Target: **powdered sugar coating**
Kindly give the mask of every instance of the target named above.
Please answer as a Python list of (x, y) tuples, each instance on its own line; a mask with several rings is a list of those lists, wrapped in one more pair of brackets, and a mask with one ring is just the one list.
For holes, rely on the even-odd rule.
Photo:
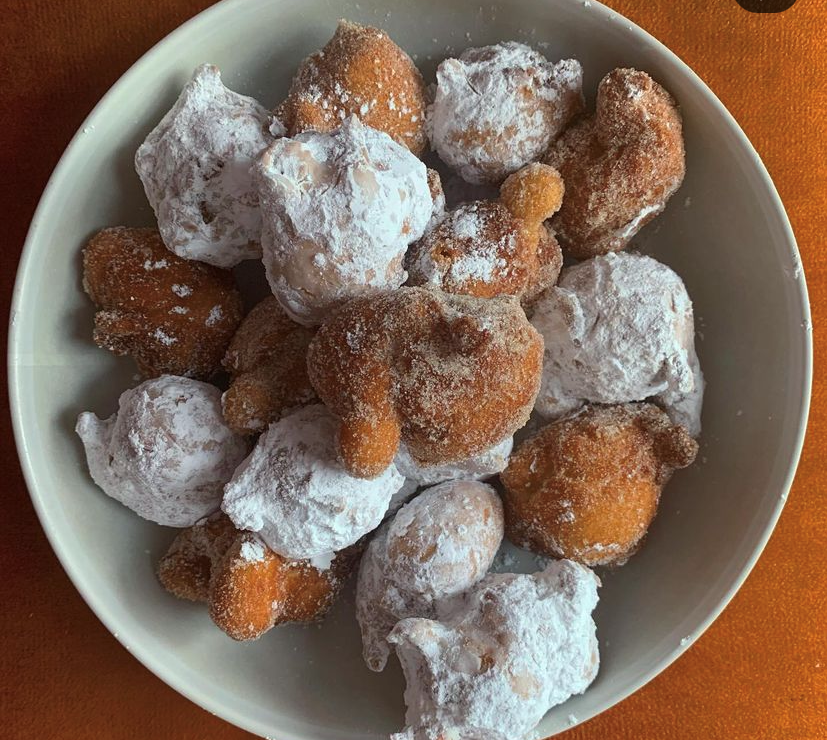
[(513, 437), (511, 435), (489, 449), (464, 461), (440, 465), (420, 465), (412, 456), (405, 445), (401, 444), (394, 461), (396, 468), (407, 480), (419, 485), (432, 485), (446, 481), (457, 480), (483, 480), (505, 470), (513, 445)]
[(596, 606), (599, 581), (590, 570), (571, 561), (553, 561), (544, 571), (532, 575), (492, 574), (483, 579), (464, 600), (457, 600), (453, 609), (438, 621), (413, 617), (399, 622), (387, 638), (394, 645), (406, 678), (406, 729), (391, 736), (393, 740), (516, 740), (526, 737), (547, 711), (575, 694), (583, 693), (596, 676), (600, 662), (592, 612)]
[(283, 129), (270, 112), (253, 99), (230, 91), (222, 84), (218, 68), (205, 63), (197, 68), (173, 107), (137, 150), (135, 167), (157, 217), (160, 232), (167, 247), (181, 257), (203, 261), (221, 267), (231, 267), (244, 260), (260, 257), (261, 217), (257, 193), (249, 176), (252, 163)]
[(219, 508), (223, 487), (248, 451), (247, 442), (225, 425), (221, 412), (220, 391), (212, 385), (183, 377), (166, 375), (145, 382), (121, 394), (118, 413), (103, 421), (91, 412), (81, 413), (75, 429), (83, 442), (90, 472), (95, 483), (109, 495), (148, 520), (167, 526), (182, 527), (190, 526)]
[(471, 183), (497, 182), (526, 164), (538, 160), (565, 126), (583, 107), (582, 86), (582, 67), (576, 59), (552, 63), (528, 46), (517, 42), (506, 42), (491, 46), (467, 49), (456, 59), (446, 59), (437, 69), (437, 88), (434, 102), (429, 111), (428, 125), (432, 145), (442, 159)]
[(685, 426), (694, 437), (700, 433), (700, 415), (704, 383), (694, 346), (694, 324), (692, 304), (681, 278), (666, 266), (647, 256), (625, 253), (610, 253), (564, 269), (558, 286), (551, 288), (537, 303), (531, 322), (543, 336), (545, 345), (542, 385), (535, 409), (548, 418), (557, 418), (587, 402), (610, 404), (654, 398), (662, 404), (672, 420)]
[(390, 651), (385, 637), (400, 619), (412, 616), (432, 617), (437, 615), (441, 602), (465, 591), (485, 575), (502, 541), (504, 527), (501, 501), (492, 487), (474, 481), (453, 481), (434, 486), (404, 506), (391, 521), (385, 524), (369, 545), (361, 563), (357, 585), (356, 610), (363, 637), (363, 654), (368, 667), (379, 672), (384, 668)]
[(422, 236), (433, 209), (426, 168), (420, 160), (385, 134), (365, 126), (352, 116), (330, 134), (311, 131), (277, 141), (263, 156), (255, 170), (264, 215), (263, 248), (268, 280), (274, 294), (291, 317), (304, 325), (319, 324), (329, 311), (353, 297), (373, 290), (398, 288), (406, 279), (402, 261), (408, 244)]
[(298, 410), (275, 423), (260, 437), (254, 450), (238, 468), (225, 489), (222, 509), (239, 529), (257, 532), (270, 548), (285, 558), (310, 559), (344, 549), (380, 524), (393, 494), (403, 485), (403, 477), (391, 466), (376, 478), (369, 480), (356, 479), (348, 475), (337, 459), (335, 444), (337, 422), (324, 406), (316, 404)]

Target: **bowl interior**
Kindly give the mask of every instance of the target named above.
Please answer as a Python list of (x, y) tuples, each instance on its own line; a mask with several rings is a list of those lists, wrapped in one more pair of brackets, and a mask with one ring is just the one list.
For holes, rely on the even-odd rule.
[[(252, 731), (286, 740), (369, 740), (403, 726), (402, 675), (395, 664), (380, 675), (364, 668), (350, 596), (345, 598), (321, 627), (282, 626), (254, 644), (236, 644), (212, 626), (204, 608), (168, 597), (155, 580), (154, 567), (175, 533), (145, 522), (102, 494), (90, 481), (73, 425), (80, 410), (112, 414), (120, 392), (135, 383), (133, 364), (96, 348), (90, 340), (93, 309), (81, 290), (79, 252), (86, 239), (103, 225), (150, 225), (154, 220), (132, 166), (133, 151), (172, 103), (195, 65), (208, 60), (221, 66), (226, 85), (272, 106), (281, 101), (298, 61), (327, 41), (339, 16), (383, 27), (413, 56), (429, 81), (439, 60), (468, 46), (512, 39), (527, 41), (553, 59), (574, 56), (584, 64), (588, 92), (614, 66), (634, 66), (649, 71), (677, 97), (684, 115), (688, 165), (686, 181), (664, 214), (641, 232), (635, 246), (673, 267), (684, 279), (696, 306), (698, 350), (708, 383), (699, 463), (676, 475), (668, 487), (645, 548), (622, 569), (604, 575), (597, 618), (602, 651), (601, 674), (588, 692), (551, 711), (537, 733), (546, 736), (595, 714), (632, 692), (674, 659), (715, 617), (745, 576), (763, 546), (782, 507), (798, 455), (809, 395), (810, 351), (809, 315), (800, 263), (785, 214), (762, 165), (729, 115), (691, 72), (653, 39), (601, 4), (560, 0), (517, 0), (501, 6), (458, 0), (367, 0), (343, 5), (322, 0), (227, 0), (188, 23), (147, 54), (106, 96), (75, 138), (54, 175), (35, 218), (18, 279), (10, 345), (11, 392), (21, 458), (42, 523), (66, 569), (97, 614), (131, 651), (158, 675), (205, 708)], [(262, 284), (259, 266), (247, 264), (247, 279)]]

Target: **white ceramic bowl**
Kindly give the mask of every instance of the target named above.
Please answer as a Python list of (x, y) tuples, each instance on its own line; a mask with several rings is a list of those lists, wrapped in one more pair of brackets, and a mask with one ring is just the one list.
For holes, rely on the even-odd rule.
[(635, 243), (683, 275), (696, 307), (700, 356), (708, 382), (701, 451), (697, 465), (678, 474), (669, 486), (645, 547), (626, 567), (605, 576), (597, 618), (602, 648), (601, 674), (588, 692), (551, 711), (537, 732), (548, 735), (594, 715), (636, 690), (674, 660), (719, 614), (756, 561), (780, 513), (796, 467), (806, 422), (811, 372), (808, 298), (793, 234), (768, 174), (737, 124), (699, 78), (663, 46), (622, 17), (598, 3), (563, 0), (517, 0), (500, 7), (469, 0), (368, 0), (342, 5), (319, 0), (227, 0), (191, 20), (147, 53), (103, 98), (69, 146), (48, 185), (35, 216), (20, 265), (14, 299), (9, 352), (11, 400), (19, 453), (34, 503), (49, 539), (76, 587), (113, 634), (154, 673), (201, 706), (250, 731), (287, 740), (372, 740), (403, 726), (402, 678), (397, 666), (375, 675), (364, 668), (350, 602), (345, 598), (322, 628), (281, 627), (254, 644), (236, 644), (211, 625), (205, 608), (169, 597), (156, 582), (154, 568), (174, 532), (145, 522), (100, 492), (90, 481), (73, 425), (80, 410), (111, 414), (121, 391), (134, 383), (132, 363), (95, 348), (90, 339), (93, 309), (81, 290), (79, 253), (85, 239), (102, 226), (151, 224), (153, 220), (131, 162), (137, 146), (171, 104), (194, 67), (205, 60), (220, 65), (227, 85), (271, 105), (278, 103), (299, 60), (326, 42), (340, 16), (384, 27), (413, 56), (431, 80), (437, 62), (452, 50), (509, 39), (529, 41), (554, 59), (573, 56), (583, 61), (588, 91), (614, 66), (634, 66), (649, 71), (677, 97), (685, 117), (687, 180), (666, 211)]

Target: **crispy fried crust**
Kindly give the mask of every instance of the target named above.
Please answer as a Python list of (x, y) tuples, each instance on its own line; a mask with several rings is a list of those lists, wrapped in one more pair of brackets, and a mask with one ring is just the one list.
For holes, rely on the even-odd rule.
[(684, 427), (672, 424), (664, 412), (653, 405), (643, 403), (614, 406), (590, 406), (580, 413), (551, 423), (516, 449), (501, 477), (506, 492), (504, 497), (507, 535), (515, 543), (546, 555), (569, 558), (587, 565), (622, 565), (638, 548), (656, 512), (661, 491), (675, 469), (688, 466), (694, 459), (698, 448)]
[(232, 430), (241, 434), (254, 434), (263, 431), (270, 423), (278, 420), (288, 409), (309, 404), (316, 399), (307, 374), (307, 350), (314, 333), (312, 329), (299, 325), (288, 317), (274, 296), (268, 296), (250, 311), (236, 332), (223, 359), (223, 365), (231, 377), (231, 384), (222, 399), (225, 420)]
[(397, 291), (358, 298), (348, 303), (322, 326), (310, 346), (308, 365), (311, 382), (324, 403), (343, 420), (340, 435), (340, 456), (351, 475), (368, 478), (378, 475), (392, 462), (401, 438), (419, 464), (438, 464), (462, 460), (491, 447), (524, 424), (538, 392), (543, 344), (514, 298), (481, 299), (416, 288), (402, 288)]
[(417, 155), (423, 154), (427, 144), (425, 131), (426, 93), (424, 81), (409, 56), (381, 30), (341, 20), (333, 37), (324, 48), (305, 59), (296, 73), (287, 98), (275, 112), (285, 125), (289, 136), (308, 130), (329, 131), (338, 127), (346, 116), (356, 115), (368, 126), (384, 132)]
[(560, 171), (566, 184), (566, 197), (552, 224), (565, 253), (579, 259), (624, 249), (639, 230), (663, 210), (668, 200), (682, 183), (685, 171), (685, 156), (681, 118), (675, 102), (668, 92), (645, 73), (632, 69), (616, 69), (603, 79), (598, 90), (596, 114), (573, 124), (550, 149), (545, 160)]
[(287, 560), (266, 547), (254, 533), (238, 531), (226, 515), (218, 513), (199, 523), (180, 532), (159, 564), (158, 575), (163, 586), (171, 593), (181, 598), (208, 603), (210, 616), (219, 628), (235, 640), (254, 640), (276, 625), (288, 622), (313, 622), (324, 616), (350, 572), (356, 567), (363, 546), (360, 542), (337, 555), (329, 570), (321, 571), (306, 562)]
[(242, 302), (231, 273), (202, 263), (185, 260), (167, 250), (156, 229), (115, 227), (102, 230), (91, 239), (83, 251), (84, 289), (100, 310), (95, 317), (94, 342), (118, 355), (129, 354), (133, 356), (142, 374), (150, 378), (166, 374), (209, 379), (220, 367), (221, 359), (242, 317)]

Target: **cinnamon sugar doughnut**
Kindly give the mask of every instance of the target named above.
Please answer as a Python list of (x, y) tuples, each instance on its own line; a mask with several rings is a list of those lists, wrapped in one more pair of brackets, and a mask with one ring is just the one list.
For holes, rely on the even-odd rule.
[(400, 621), (387, 638), (395, 649), (405, 675), (406, 729), (391, 736), (392, 740), (510, 740), (527, 737), (549, 709), (586, 690), (597, 674), (599, 663), (598, 645), (592, 613), (597, 603), (598, 579), (590, 570), (568, 560), (553, 562), (543, 571), (533, 575), (489, 574), (438, 620), (411, 618)]
[(219, 512), (180, 532), (159, 564), (158, 577), (166, 590), (180, 598), (208, 603), (210, 616), (218, 627), (235, 640), (254, 640), (276, 625), (289, 622), (311, 622), (323, 618), (358, 559), (360, 548), (351, 548), (338, 554), (328, 569), (319, 570), (305, 561), (290, 561), (274, 553), (254, 534), (237, 530), (227, 516)]
[(133, 356), (141, 373), (149, 377), (168, 374), (208, 378), (220, 369), (221, 358), (242, 317), (242, 301), (231, 274), (208, 265), (185, 260), (169, 252), (155, 229), (116, 227), (102, 230), (90, 240), (83, 252), (83, 283), (85, 291), (100, 310), (95, 316), (94, 342), (118, 355), (128, 354)]
[(663, 211), (669, 199), (682, 183), (685, 171), (685, 156), (681, 118), (675, 102), (668, 92), (645, 73), (632, 69), (615, 69), (602, 80), (598, 89), (596, 114), (574, 124), (550, 148), (545, 160), (560, 171), (566, 184), (566, 197), (552, 224), (565, 253), (579, 259), (624, 249), (643, 226)]
[(108, 495), (147, 519), (166, 526), (189, 526), (219, 508), (223, 487), (247, 453), (247, 442), (225, 426), (220, 407), (220, 390), (208, 384), (187, 378), (166, 375), (146, 382), (121, 394), (118, 413), (103, 421), (91, 412), (81, 413), (75, 430), (83, 442), (90, 474), (97, 485)]
[(254, 170), (265, 215), (263, 235), (264, 262), (270, 287), (291, 318), (305, 325), (319, 324), (331, 310), (356, 295), (398, 287), (407, 278), (402, 265), (407, 246), (422, 235), (434, 209), (425, 165), (384, 133), (370, 129), (353, 116), (331, 133), (308, 132), (277, 141), (263, 156)]
[(307, 374), (306, 356), (313, 331), (292, 321), (285, 313), (275, 297), (269, 296), (254, 307), (243, 321), (234, 336), (223, 359), (223, 365), (232, 378), (229, 388), (222, 397), (222, 406), (225, 419), (230, 428), (240, 434), (259, 434), (272, 422), (282, 417), (286, 410), (312, 403), (315, 396)]
[(534, 163), (509, 176), (503, 184), (499, 201), (477, 201), (464, 204), (449, 212), (408, 251), (409, 284), (432, 286), (447, 292), (471, 295), (485, 298), (501, 295), (529, 296), (531, 300), (555, 281), (562, 265), (562, 254), (553, 237), (542, 224), (559, 209), (563, 195), (563, 183), (557, 171), (546, 165)]
[(346, 117), (357, 115), (366, 125), (385, 133), (417, 155), (422, 154), (428, 144), (425, 132), (426, 94), (423, 78), (408, 55), (392, 41), (385, 31), (341, 20), (335, 34), (323, 49), (311, 55), (302, 62), (294, 78), (287, 98), (277, 111), (291, 137), (308, 130), (325, 132), (336, 129)]
[(381, 672), (391, 651), (385, 637), (399, 620), (411, 616), (436, 617), (440, 602), (465, 591), (485, 575), (500, 545), (503, 535), (502, 505), (498, 496), (491, 486), (471, 481), (451, 481), (428, 489), (402, 508), (390, 522), (383, 526), (368, 546), (360, 567), (356, 598), (356, 611), (362, 634), (364, 659), (370, 669)]
[(197, 68), (175, 104), (140, 147), (135, 156), (135, 166), (156, 216), (163, 241), (170, 250), (179, 256), (226, 268), (245, 260), (260, 257), (261, 217), (257, 194), (250, 177), (251, 164), (273, 140), (284, 133), (283, 127), (266, 109), (253, 99), (230, 91), (222, 84), (218, 68), (205, 63)]
[(685, 467), (693, 462), (699, 447), (683, 427), (672, 423), (662, 411), (650, 404), (627, 404), (618, 406), (589, 406), (577, 414), (549, 424), (515, 450), (501, 478), (505, 488), (506, 526), (508, 536), (514, 543), (545, 555), (569, 558), (588, 565), (623, 565), (639, 547), (656, 512), (661, 492), (675, 469)]
[(336, 313), (320, 329), (310, 346), (308, 365), (310, 379), (321, 400), (342, 419), (338, 448), (345, 467), (354, 475), (368, 478), (381, 474), (393, 461), (402, 440), (419, 465), (434, 465), (467, 459), (513, 434), (527, 420), (538, 389), (541, 367), (542, 342), (515, 299), (508, 297), (485, 299), (454, 295), (418, 288), (402, 288), (392, 292), (354, 299)]
[(541, 157), (567, 124), (583, 107), (582, 84), (582, 67), (575, 59), (551, 63), (540, 53), (521, 43), (506, 42), (491, 46), (467, 49), (456, 59), (446, 59), (438, 67), (435, 100), (429, 112), (428, 122), (432, 145), (444, 162), (458, 171), (463, 178), (471, 183), (500, 182), (511, 173)]

